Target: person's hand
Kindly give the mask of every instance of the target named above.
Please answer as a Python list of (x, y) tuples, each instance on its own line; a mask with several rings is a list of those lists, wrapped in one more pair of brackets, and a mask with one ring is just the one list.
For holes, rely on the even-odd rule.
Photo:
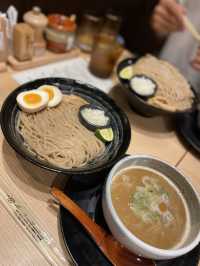
[(200, 71), (200, 45), (197, 50), (196, 56), (195, 57), (192, 61), (191, 64), (194, 69), (198, 71)]
[(154, 8), (150, 23), (152, 28), (156, 34), (163, 36), (167, 35), (172, 32), (179, 31), (183, 30), (184, 28), (183, 16), (186, 12), (185, 8), (179, 4), (174, 0), (159, 0), (158, 4)]

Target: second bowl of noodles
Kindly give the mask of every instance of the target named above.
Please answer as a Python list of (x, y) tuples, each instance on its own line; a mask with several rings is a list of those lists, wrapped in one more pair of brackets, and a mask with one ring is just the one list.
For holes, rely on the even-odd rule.
[[(188, 82), (176, 67), (166, 61), (157, 58), (149, 54), (142, 57), (139, 56), (126, 59), (119, 64), (117, 69), (118, 77), (125, 90), (130, 104), (135, 111), (144, 116), (172, 115), (171, 116), (191, 111), (193, 110), (196, 104), (196, 94)], [(155, 93), (149, 94), (149, 83), (153, 82), (156, 88)], [(137, 77), (137, 84), (139, 87), (133, 89), (133, 80)], [(137, 89), (136, 91), (140, 91), (141, 96), (134, 91)]]

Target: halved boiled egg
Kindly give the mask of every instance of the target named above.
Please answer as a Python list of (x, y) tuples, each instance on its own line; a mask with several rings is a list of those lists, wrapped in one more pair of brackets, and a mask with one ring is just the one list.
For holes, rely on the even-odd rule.
[(18, 94), (16, 100), (20, 108), (25, 112), (29, 113), (33, 113), (39, 111), (43, 109), (47, 106), (49, 98), (47, 93), (43, 91), (35, 90), (30, 90), (28, 91), (22, 92)]
[(39, 91), (43, 91), (47, 93), (48, 93), (49, 99), (48, 103), (48, 107), (54, 107), (58, 105), (61, 101), (63, 96), (62, 92), (60, 91), (58, 87), (51, 85), (43, 85), (38, 88)]

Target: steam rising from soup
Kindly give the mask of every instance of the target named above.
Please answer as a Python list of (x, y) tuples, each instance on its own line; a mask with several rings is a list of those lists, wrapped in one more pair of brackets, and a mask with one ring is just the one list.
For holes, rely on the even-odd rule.
[(188, 231), (190, 225), (187, 205), (182, 195), (176, 186), (164, 176), (159, 173), (158, 172), (146, 167), (130, 167), (132, 168), (127, 168), (118, 173), (114, 178), (111, 187), (111, 196), (113, 205), (119, 217), (128, 230), (133, 233), (136, 237), (153, 246), (163, 249), (169, 249), (178, 247), (183, 243), (187, 236)]

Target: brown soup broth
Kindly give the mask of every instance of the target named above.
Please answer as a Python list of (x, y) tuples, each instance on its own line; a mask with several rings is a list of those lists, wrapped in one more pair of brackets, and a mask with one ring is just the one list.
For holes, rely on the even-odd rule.
[(189, 219), (187, 206), (183, 197), (180, 192), (170, 180), (158, 172), (146, 167), (130, 167), (119, 172), (114, 178), (111, 187), (111, 196), (113, 205), (119, 217), (128, 230), (132, 232), (136, 237), (153, 246), (164, 249), (179, 247), (184, 240), (188, 231)]

